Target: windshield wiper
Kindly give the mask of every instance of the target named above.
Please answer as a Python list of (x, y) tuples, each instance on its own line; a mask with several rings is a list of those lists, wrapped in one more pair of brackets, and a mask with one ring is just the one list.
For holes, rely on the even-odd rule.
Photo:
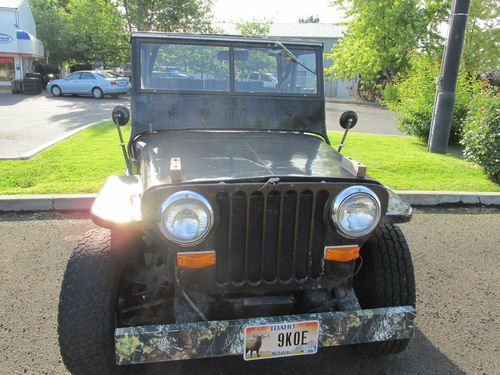
[(280, 42), (276, 40), (273, 49), (281, 49), (280, 54), (285, 57), (289, 59), (291, 61), (298, 64), (313, 74), (317, 73), (308, 67), (303, 63), (288, 49)]

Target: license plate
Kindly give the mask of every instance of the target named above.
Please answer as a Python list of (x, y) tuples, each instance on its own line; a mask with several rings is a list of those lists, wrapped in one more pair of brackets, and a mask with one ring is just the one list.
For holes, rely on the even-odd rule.
[(244, 343), (245, 351), (243, 356), (245, 360), (254, 360), (301, 355), (313, 354), (317, 353), (318, 347), (318, 341), (319, 321), (307, 321), (305, 322), (281, 323), (256, 326), (248, 326), (244, 328)]
[(120, 81), (119, 80), (118, 85), (123, 86), (125, 86), (127, 83), (128, 82)]

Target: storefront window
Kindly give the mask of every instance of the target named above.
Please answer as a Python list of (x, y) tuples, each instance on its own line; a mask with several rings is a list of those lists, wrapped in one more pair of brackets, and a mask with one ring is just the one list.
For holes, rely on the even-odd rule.
[(10, 57), (0, 57), (0, 81), (11, 81), (14, 79), (15, 75), (14, 63), (14, 59)]

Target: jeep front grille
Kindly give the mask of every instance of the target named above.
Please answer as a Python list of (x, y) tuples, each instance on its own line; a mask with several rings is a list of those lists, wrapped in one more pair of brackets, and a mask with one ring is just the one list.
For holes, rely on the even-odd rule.
[(325, 232), (323, 214), (329, 195), (327, 191), (314, 192), (307, 189), (300, 191), (255, 191), (250, 193), (241, 191), (233, 193), (221, 192), (216, 195), (219, 219), (216, 231), (216, 280), (219, 285), (231, 284), (235, 285), (269, 283), (267, 284), (281, 283), (286, 284), (318, 278), (321, 274)]

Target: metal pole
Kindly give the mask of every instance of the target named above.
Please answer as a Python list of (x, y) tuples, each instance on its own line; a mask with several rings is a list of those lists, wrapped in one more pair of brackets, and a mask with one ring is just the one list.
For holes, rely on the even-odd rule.
[(447, 150), (450, 132), (455, 99), (455, 93), (456, 85), (468, 15), (470, 4), (470, 0), (453, 0), (446, 46), (444, 52), (438, 86), (429, 136), (428, 148), (429, 152), (445, 154)]

